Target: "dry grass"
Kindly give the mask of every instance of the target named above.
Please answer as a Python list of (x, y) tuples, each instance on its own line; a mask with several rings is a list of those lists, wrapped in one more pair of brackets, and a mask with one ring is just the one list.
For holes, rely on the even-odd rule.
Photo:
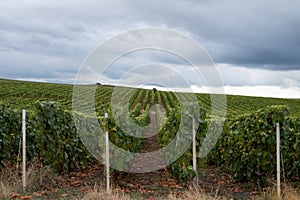
[[(300, 187), (297, 188), (297, 189), (288, 184), (284, 184), (283, 188), (282, 189), (282, 193), (281, 197), (282, 198), (278, 197), (276, 188), (269, 188), (264, 190), (263, 194), (253, 197), (253, 200), (300, 200)], [(202, 192), (198, 188), (194, 187), (190, 187), (181, 197), (171, 197), (173, 196), (168, 197), (168, 200), (180, 200), (178, 199), (185, 200), (225, 200), (225, 198), (220, 196), (217, 196), (217, 192), (215, 195), (211, 196)]]
[(188, 190), (183, 193), (180, 197), (176, 197), (170, 196), (166, 199), (171, 200), (203, 200), (222, 200), (223, 198), (218, 196), (216, 192), (216, 194), (212, 196), (208, 194), (206, 194), (197, 187), (193, 185), (189, 187)]
[[(19, 193), (22, 192), (22, 182), (21, 167), (18, 167), (18, 168), (14, 165), (10, 165), (9, 163), (5, 163), (3, 168), (1, 168), (0, 175), (0, 199), (3, 198), (8, 198), (13, 194)], [(55, 183), (59, 180), (61, 180), (61, 178), (48, 167), (44, 167), (42, 166), (37, 162), (31, 162), (29, 166), (27, 167), (26, 182), (26, 190), (29, 192), (38, 190), (41, 185), (45, 182), (50, 183)]]
[(271, 188), (267, 188), (262, 194), (254, 198), (254, 200), (300, 200), (300, 188), (297, 188), (297, 189), (293, 187), (288, 184), (283, 184), (281, 196), (281, 199), (277, 194), (277, 190), (275, 187)]
[(3, 181), (0, 181), (0, 199), (4, 198), (8, 198), (12, 192), (11, 189), (11, 187), (6, 185), (6, 184), (3, 183)]
[(56, 185), (58, 181), (61, 181), (62, 179), (63, 178), (56, 173), (48, 166), (43, 166), (39, 164), (41, 163), (35, 162), (28, 167), (27, 172), (27, 184), (28, 188), (38, 188), (42, 185), (45, 184), (52, 185)]
[(101, 182), (99, 186), (95, 185), (92, 191), (85, 195), (82, 199), (83, 200), (129, 200), (131, 199), (129, 195), (116, 193), (116, 192), (107, 193), (103, 184)]
[[(27, 170), (27, 194), (33, 193), (40, 190), (40, 185), (50, 185), (55, 186), (58, 182), (62, 181), (63, 178), (55, 173), (48, 167), (43, 167), (39, 165), (36, 161), (35, 163), (31, 163)], [(14, 194), (22, 192), (21, 170), (7, 164), (0, 172), (0, 199), (5, 198), (10, 198), (12, 194)], [(262, 195), (254, 196), (252, 200), (300, 200), (300, 187), (296, 188), (292, 187), (291, 184), (284, 183), (282, 189), (282, 198), (280, 199), (277, 195), (276, 187), (265, 189)], [(113, 192), (109, 194), (106, 193), (104, 185), (100, 183), (91, 188), (90, 192), (83, 197), (82, 200), (127, 200), (131, 199), (129, 195), (122, 193)], [(189, 189), (182, 193), (182, 195), (178, 197), (170, 195), (171, 196), (158, 198), (156, 199), (181, 200), (224, 200), (225, 198), (220, 196), (216, 193), (213, 195), (205, 193), (195, 186), (191, 186)], [(67, 187), (65, 191), (71, 199), (77, 199), (82, 195), (78, 195), (73, 196), (72, 190), (68, 191)], [(142, 193), (141, 196), (142, 199)]]
[(190, 187), (188, 191), (184, 193), (185, 200), (221, 200), (221, 197), (218, 197), (217, 193), (213, 196), (211, 196), (207, 194), (204, 193), (197, 188), (196, 187), (192, 187), (191, 189)]
[(10, 164), (3, 163), (4, 165), (0, 172), (0, 198), (8, 198), (9, 196), (20, 188), (21, 188), (21, 179), (20, 181), (18, 170), (16, 170), (16, 168), (9, 165)]
[(84, 200), (129, 200), (131, 199), (130, 196), (118, 194), (111, 193), (111, 194), (106, 193), (104, 190), (97, 190), (99, 191), (95, 191), (88, 194), (81, 199)]
[[(181, 196), (177, 197), (170, 195), (167, 197), (157, 197), (154, 199), (158, 199), (177, 200), (222, 200), (222, 198), (215, 195), (214, 197), (203, 193), (198, 188), (194, 187), (190, 187), (187, 191), (182, 194)], [(129, 195), (124, 194), (120, 194), (113, 192), (109, 194), (107, 194), (103, 186), (103, 185), (98, 187), (98, 189), (95, 189), (91, 192), (83, 197), (82, 200), (129, 200), (131, 199)]]

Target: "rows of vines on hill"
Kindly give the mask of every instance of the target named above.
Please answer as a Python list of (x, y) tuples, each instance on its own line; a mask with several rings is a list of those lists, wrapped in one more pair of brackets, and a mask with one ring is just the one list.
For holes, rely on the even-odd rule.
[[(158, 141), (162, 147), (167, 146), (176, 136), (177, 132), (179, 132), (179, 126), (181, 122), (181, 107), (177, 97), (174, 93), (169, 92), (165, 92), (154, 90), (147, 90), (137, 89), (132, 95), (129, 99), (129, 105), (130, 115), (135, 121), (138, 125), (142, 126), (146, 126), (150, 123), (149, 114), (149, 110), (152, 108), (156, 113), (156, 117), (157, 127), (162, 127), (158, 135)], [(195, 176), (195, 173), (192, 169), (192, 155), (191, 148), (188, 148), (186, 152), (176, 161), (169, 166), (171, 173), (180, 181), (184, 181)], [(206, 130), (200, 125), (198, 130), (197, 139), (197, 146), (200, 147), (200, 134), (204, 135), (203, 134), (202, 130)], [(178, 140), (175, 148), (180, 148), (180, 140)], [(173, 155), (167, 154), (169, 155), (162, 155), (164, 159), (169, 159), (167, 158)], [(202, 108), (203, 112), (202, 115), (203, 121), (205, 116), (205, 112)], [(185, 135), (189, 136), (190, 132), (186, 133), (181, 133), (181, 135)], [(124, 94), (120, 95), (126, 97), (126, 91)], [(156, 104), (161, 106), (153, 107)], [(120, 93), (124, 93), (121, 90)]]
[[(73, 86), (65, 84), (39, 83), (34, 82), (18, 81), (0, 79), (0, 102), (5, 102), (6, 105), (13, 108), (30, 108), (37, 100), (48, 101), (58, 101), (62, 107), (68, 110), (72, 109), (72, 100)], [(291, 108), (290, 113), (291, 116), (300, 117), (300, 99), (286, 99), (272, 98), (252, 97), (232, 95), (227, 95), (227, 114), (236, 116), (265, 108), (272, 105), (285, 105)], [(109, 102), (113, 90), (113, 86), (99, 85), (98, 84), (95, 96), (97, 102), (100, 104)], [(209, 114), (210, 111), (211, 100), (209, 94), (197, 94), (200, 105), (206, 109)]]
[[(69, 171), (83, 167), (94, 160), (84, 147), (79, 137), (70, 111), (72, 107), (72, 97), (73, 87), (69, 85), (38, 83), (16, 81), (0, 80), (0, 121), (1, 125), (0, 132), (0, 143), (2, 152), (0, 154), (0, 166), (3, 161), (17, 162), (17, 158), (21, 133), (21, 108), (28, 108), (28, 160), (35, 158), (59, 171)], [(238, 181), (259, 179), (264, 182), (268, 173), (274, 174), (275, 150), (274, 125), (278, 120), (281, 124), (282, 136), (283, 162), (286, 176), (293, 177), (300, 177), (300, 154), (298, 150), (300, 142), (299, 100), (294, 100), (233, 96), (227, 96), (227, 118), (222, 135), (216, 146), (207, 158), (208, 162), (216, 164), (225, 169)], [(126, 110), (135, 123), (141, 126), (147, 126), (150, 122), (149, 113), (151, 109), (156, 109), (157, 126), (161, 128), (158, 134), (158, 140), (162, 148), (166, 146), (180, 134), (188, 136), (189, 132), (183, 133), (179, 128), (182, 121), (181, 106), (177, 95), (182, 95), (188, 100), (193, 101), (192, 94), (178, 94), (153, 90), (136, 89), (133, 94), (129, 92), (129, 88), (123, 87), (115, 97), (129, 100), (129, 106)], [(97, 118), (104, 129), (108, 128), (111, 141), (116, 145), (125, 150), (133, 152), (140, 152), (143, 144), (143, 139), (131, 136), (123, 130), (117, 126), (112, 111), (111, 99), (114, 87), (97, 85), (96, 91), (85, 89), (92, 86), (82, 86), (82, 95), (95, 95)], [(183, 155), (169, 166), (171, 173), (180, 181), (184, 181), (195, 176), (195, 172), (192, 169), (192, 153), (190, 147)], [(205, 135), (207, 126), (211, 123), (209, 118), (211, 100), (209, 94), (196, 94), (200, 108), (200, 119), (204, 123), (200, 123), (197, 132), (197, 149), (199, 149)], [(289, 115), (286, 107), (268, 107), (273, 104), (291, 107)], [(110, 113), (107, 126), (103, 122), (105, 121), (104, 116), (105, 112)], [(87, 135), (91, 127), (86, 126)], [(180, 142), (175, 146), (180, 148)], [(161, 106), (153, 107), (156, 103)], [(119, 163), (126, 165), (125, 161)], [(124, 113), (124, 109), (118, 112)], [(135, 127), (129, 127), (132, 131)], [(173, 155), (161, 155), (167, 157)]]
[[(275, 171), (275, 124), (278, 121), (281, 125), (281, 131), (283, 163), (286, 177), (290, 178), (295, 177), (300, 177), (300, 153), (298, 150), (300, 143), (300, 123), (299, 118), (295, 118), (289, 115), (289, 111), (287, 107), (277, 106), (266, 106), (266, 108), (261, 110), (250, 112), (250, 114), (236, 116), (233, 114), (226, 120), (224, 130), (218, 143), (212, 152), (207, 158), (210, 163), (214, 163), (219, 165), (230, 172), (235, 180), (240, 181), (247, 181), (260, 180), (261, 184), (264, 184), (267, 177), (274, 175)], [(167, 120), (159, 134), (159, 141), (162, 147), (168, 145), (177, 135), (179, 130), (178, 128), (181, 122), (181, 108), (177, 97), (174, 93), (158, 91), (155, 99), (165, 108), (165, 113), (160, 110), (156, 111), (162, 115), (167, 115)], [(172, 173), (179, 181), (183, 181), (194, 176), (195, 174), (192, 169), (192, 153), (190, 147), (180, 158), (169, 166)], [(200, 149), (200, 145), (203, 140), (208, 124), (211, 123), (207, 117), (205, 123), (201, 123), (197, 131), (197, 149)], [(200, 108), (200, 115), (202, 119), (209, 116), (204, 108)], [(137, 110), (141, 109), (140, 102), (134, 105), (139, 105)], [(273, 103), (282, 103), (279, 99)], [(136, 101), (142, 100), (138, 96)], [(156, 117), (161, 119), (161, 116)], [(168, 157), (171, 155), (164, 155)]]
[[(36, 158), (45, 164), (51, 166), (58, 171), (68, 171), (80, 168), (86, 166), (88, 162), (93, 160), (91, 155), (87, 152), (78, 135), (71, 113), (67, 111), (57, 103), (53, 102), (38, 102), (31, 105), (31, 110), (28, 110), (27, 126), (28, 142), (28, 161)], [(180, 108), (175, 96), (171, 93), (161, 92), (155, 92), (152, 90), (137, 90), (130, 100), (130, 116), (134, 119), (136, 123), (142, 126), (147, 126), (149, 122), (149, 110), (155, 104), (161, 104), (167, 112), (168, 120), (159, 135), (161, 145), (165, 146), (176, 133), (180, 119)], [(0, 156), (1, 161), (8, 161), (17, 162), (18, 149), (21, 133), (21, 109), (13, 109), (5, 105), (1, 105), (1, 116), (0, 118), (2, 126), (1, 131), (1, 148), (3, 152)], [(98, 116), (100, 122), (104, 121), (103, 116), (105, 112), (109, 112), (108, 127), (110, 135), (110, 140), (116, 145), (125, 150), (133, 152), (139, 152), (143, 143), (141, 139), (130, 136), (118, 127), (115, 123), (112, 113), (110, 102), (104, 99), (111, 95), (108, 91), (98, 94), (103, 97), (96, 100)], [(171, 171), (181, 180), (194, 175), (191, 170), (191, 156), (187, 153), (174, 166), (178, 166), (180, 170), (171, 166)], [(118, 94), (123, 97), (126, 97), (126, 89), (123, 94)], [(87, 95), (83, 89), (83, 95)], [(184, 172), (183, 176), (180, 172)]]

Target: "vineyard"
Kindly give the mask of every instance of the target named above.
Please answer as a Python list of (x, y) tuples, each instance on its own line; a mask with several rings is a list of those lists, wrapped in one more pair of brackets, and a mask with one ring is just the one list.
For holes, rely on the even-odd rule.
[[(300, 178), (300, 99), (287, 99), (267, 98), (226, 95), (227, 103), (226, 118), (222, 134), (215, 147), (206, 158), (198, 160), (198, 165), (202, 166), (208, 164), (217, 166), (231, 175), (235, 181), (241, 182), (259, 180), (263, 187), (266, 183), (267, 178), (273, 177), (276, 172), (275, 158), (276, 154), (275, 143), (275, 125), (278, 121), (281, 126), (282, 153), (283, 157), (282, 163), (286, 178), (293, 180)], [(44, 165), (50, 166), (57, 172), (70, 172), (88, 167), (89, 164), (96, 161), (83, 144), (76, 130), (76, 124), (72, 115), (73, 85), (28, 82), (24, 81), (16, 81), (0, 79), (0, 143), (1, 147), (0, 158), (0, 167), (7, 161), (14, 163), (18, 162), (18, 151), (21, 138), (21, 109), (27, 109), (28, 114), (27, 121), (27, 139), (28, 161), (37, 159)], [(127, 99), (129, 103), (130, 120), (143, 127), (147, 127), (148, 124), (155, 123), (154, 127), (160, 127), (155, 139), (161, 148), (167, 146), (180, 130), (180, 123), (183, 123), (181, 109), (178, 96), (174, 93), (156, 90), (136, 89), (131, 96), (132, 89), (119, 87), (117, 97)], [(129, 135), (117, 125), (116, 120), (123, 120), (114, 118), (112, 112), (111, 98), (115, 88), (112, 86), (97, 84), (95, 96), (97, 119), (104, 128), (104, 113), (110, 113), (107, 122), (111, 142), (117, 146), (129, 152), (137, 153), (143, 151), (143, 145), (147, 143), (147, 139), (134, 137)], [(168, 166), (168, 172), (180, 183), (191, 180), (196, 175), (192, 168), (192, 149), (190, 146), (181, 157)], [(199, 111), (199, 119), (200, 123), (196, 134), (197, 150), (199, 150), (206, 133), (207, 128), (210, 123), (211, 101), (209, 94), (196, 94)], [(85, 134), (92, 142), (98, 139), (89, 136), (89, 132), (93, 127), (86, 126)], [(89, 91), (87, 86), (82, 86), (82, 96), (87, 96)], [(120, 168), (124, 168), (128, 160), (123, 162), (119, 162)], [(191, 94), (182, 94), (187, 99), (192, 99)], [(172, 155), (160, 155), (167, 157)], [(103, 154), (100, 149), (99, 155)], [(79, 112), (78, 117), (82, 117)], [(114, 155), (118, 160), (118, 155)]]
[[(40, 83), (8, 80), (0, 79), (0, 102), (5, 103), (8, 107), (20, 109), (23, 108), (30, 108), (33, 103), (38, 100), (43, 101), (54, 101), (59, 102), (62, 107), (67, 110), (71, 110), (72, 106), (72, 100), (73, 86), (71, 85), (44, 83)], [(269, 98), (253, 97), (233, 95), (227, 95), (227, 108), (226, 113), (229, 115), (239, 115), (265, 108), (272, 105), (285, 105), (289, 107), (291, 116), (300, 117), (300, 99), (289, 99)], [(105, 103), (109, 102), (113, 91), (113, 86), (99, 85), (97, 89), (95, 97), (98, 104), (97, 109), (103, 102)], [(210, 108), (211, 100), (209, 94), (197, 94), (199, 104), (209, 110)], [(143, 99), (143, 95), (150, 96), (152, 90), (145, 90), (139, 89), (135, 97), (139, 95), (138, 98)], [(160, 94), (168, 95), (168, 92), (160, 92)], [(145, 106), (146, 102), (142, 105)]]

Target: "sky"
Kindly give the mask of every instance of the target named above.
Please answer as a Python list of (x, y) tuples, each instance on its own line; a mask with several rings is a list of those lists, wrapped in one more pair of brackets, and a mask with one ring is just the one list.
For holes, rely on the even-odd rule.
[[(39, 1), (29, 0), (19, 1), (15, 0), (7, 1), (1, 0), (0, 5), (0, 78), (75, 84), (79, 68), (98, 45), (121, 33), (140, 28), (154, 27), (174, 30), (191, 38), (203, 47), (216, 66), (224, 85), (225, 92), (229, 94), (237, 94), (255, 96), (264, 96), (290, 98), (300, 98), (300, 2), (296, 0), (255, 0), (251, 1), (231, 0), (224, 1), (210, 0), (179, 0), (167, 1), (145, 0), (141, 1), (127, 0), (118, 1), (114, 0), (106, 1), (93, 0)], [(180, 64), (174, 57), (149, 51), (151, 52), (138, 52), (132, 57), (123, 58), (119, 65), (105, 74), (106, 81), (115, 83), (119, 77), (115, 74), (122, 72), (125, 73), (128, 66), (134, 65), (136, 60), (140, 59), (139, 64), (147, 62), (167, 65)], [(195, 90), (205, 92), (206, 88), (202, 85), (195, 85)], [(170, 79), (169, 73), (161, 73), (160, 78)], [(193, 72), (186, 76), (192, 76)]]

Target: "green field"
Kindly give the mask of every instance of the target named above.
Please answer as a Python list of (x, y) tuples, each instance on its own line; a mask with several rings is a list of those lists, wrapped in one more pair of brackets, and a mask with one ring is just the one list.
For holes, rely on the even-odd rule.
[[(0, 102), (12, 108), (17, 108), (19, 109), (26, 108), (30, 109), (33, 103), (38, 100), (55, 101), (59, 102), (64, 108), (70, 110), (72, 106), (72, 101), (73, 85), (63, 84), (44, 83), (34, 82), (20, 81), (0, 79)], [(292, 99), (270, 98), (256, 97), (232, 95), (226, 95), (227, 103), (227, 114), (232, 115), (239, 115), (265, 108), (271, 105), (287, 105), (290, 109), (290, 115), (297, 117), (300, 117), (300, 99)], [(100, 85), (97, 87), (96, 100), (99, 103), (105, 102), (106, 103), (110, 101), (111, 94), (113, 90), (112, 86)], [(209, 109), (211, 103), (209, 94), (197, 94), (200, 105)], [(138, 93), (140, 93), (142, 97), (150, 94), (151, 90), (138, 89)], [(171, 98), (172, 98), (172, 95), (166, 95)], [(162, 94), (168, 92), (159, 92)]]
[[(166, 147), (179, 135), (186, 137), (191, 135), (192, 126), (187, 115), (194, 112), (193, 107), (186, 106), (187, 112), (182, 112), (182, 106), (177, 99), (183, 96), (190, 101), (197, 101), (200, 106), (206, 109), (199, 109), (199, 124), (196, 134), (196, 148), (197, 154), (201, 153), (202, 143), (213, 141), (217, 142), (206, 157), (198, 160), (198, 169), (197, 174), (201, 174), (206, 165), (229, 174), (234, 181), (243, 182), (254, 182), (258, 180), (260, 186), (266, 186), (268, 178), (274, 178), (276, 166), (276, 142), (275, 131), (276, 123), (280, 123), (282, 156), (282, 167), (287, 180), (299, 180), (300, 174), (300, 154), (299, 150), (300, 140), (300, 99), (288, 99), (253, 97), (232, 95), (227, 95), (227, 116), (221, 134), (217, 139), (207, 135), (208, 126), (211, 125), (213, 131), (219, 127), (216, 120), (210, 118), (211, 99), (209, 94), (196, 94), (197, 99), (193, 99), (191, 94), (167, 92), (154, 90), (136, 89), (131, 93), (132, 88), (108, 86), (98, 84), (96, 88), (95, 101), (98, 122), (109, 132), (109, 139), (114, 144), (127, 152), (137, 153), (146, 152), (152, 152), (160, 148)], [(95, 85), (75, 86), (79, 91), (78, 96), (73, 96), (74, 85), (63, 84), (43, 83), (0, 79), (0, 150), (0, 169), (5, 168), (8, 163), (14, 167), (18, 164), (22, 128), (21, 119), (21, 109), (27, 109), (26, 125), (27, 141), (27, 159), (29, 164), (36, 159), (45, 166), (49, 166), (56, 172), (69, 174), (75, 171), (88, 169), (96, 161), (90, 150), (83, 142), (87, 143), (96, 148), (97, 155), (104, 155), (103, 135), (93, 132), (95, 123), (85, 123), (93, 117), (88, 114), (80, 112), (71, 113), (73, 97), (79, 102), (79, 107), (91, 109), (90, 104), (86, 97), (94, 93)], [(193, 166), (192, 148), (188, 146), (186, 150), (174, 161), (167, 166), (168, 170), (161, 170), (150, 173), (142, 173), (143, 180), (153, 180), (163, 176), (172, 177), (175, 182), (184, 184), (196, 176)], [(137, 125), (153, 127), (143, 134), (150, 134), (153, 129), (157, 133), (154, 137), (146, 138), (141, 138), (128, 135), (129, 131), (137, 130), (132, 122), (128, 130), (124, 130), (118, 126), (112, 113), (112, 98), (114, 94), (118, 100), (124, 99), (129, 102), (130, 118), (122, 118), (126, 123), (131, 118)], [(120, 159), (121, 154), (114, 153), (110, 161), (118, 160), (118, 165), (124, 169), (132, 158)], [(158, 156), (157, 160), (171, 157), (176, 151), (172, 151)], [(161, 190), (148, 183), (154, 193)], [(117, 181), (118, 174), (114, 171), (111, 178)], [(117, 113), (123, 113), (122, 107), (116, 106)], [(81, 138), (78, 127), (81, 127), (85, 137)], [(179, 139), (175, 146), (181, 148)], [(104, 113), (108, 113), (108, 119), (104, 119)], [(140, 177), (136, 175), (136, 182), (140, 181)], [(167, 184), (164, 190), (170, 190)], [(179, 128), (181, 124), (185, 124), (183, 128)], [(81, 140), (88, 137), (88, 141)], [(161, 126), (161, 129), (152, 128)], [(139, 162), (144, 163), (145, 159)]]

